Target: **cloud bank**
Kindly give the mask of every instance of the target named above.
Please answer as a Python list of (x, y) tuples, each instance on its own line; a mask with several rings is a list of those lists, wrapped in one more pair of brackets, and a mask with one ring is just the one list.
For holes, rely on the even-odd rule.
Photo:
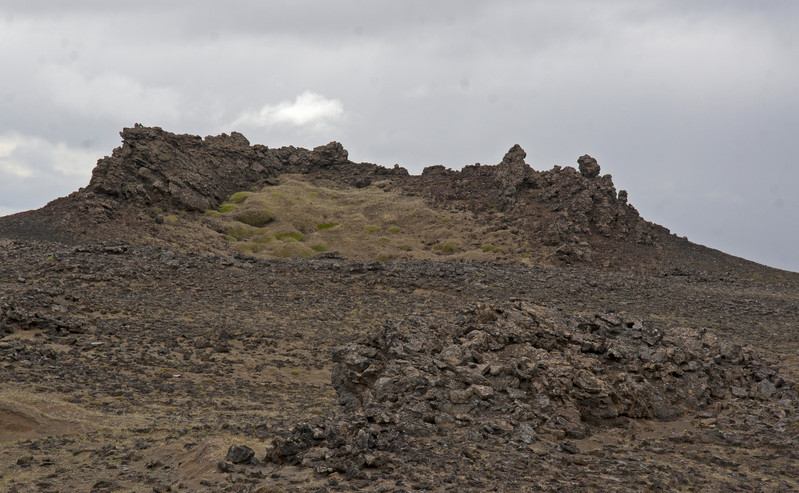
[[(0, 89), (0, 135), (29, 142), (5, 153), (0, 172), (0, 208), (21, 209), (37, 206), (89, 182), (89, 170), (97, 158), (119, 145), (119, 129), (138, 123), (202, 135), (239, 130), (253, 143), (312, 147), (338, 139), (356, 160), (401, 165), (416, 173), (432, 163), (458, 168), (476, 161), (493, 165), (515, 142), (526, 148), (529, 163), (539, 169), (573, 164), (585, 152), (595, 156), (644, 217), (694, 241), (764, 263), (799, 271), (798, 168), (790, 160), (799, 130), (799, 56), (799, 2), (786, 0), (709, 2), (616, 0), (602, 2), (579, 0), (392, 2), (386, 0), (321, 2), (188, 1), (119, 3), (81, 0), (71, 2), (7, 0), (0, 5), (0, 55), (5, 63)], [(75, 163), (85, 151), (86, 165)]]

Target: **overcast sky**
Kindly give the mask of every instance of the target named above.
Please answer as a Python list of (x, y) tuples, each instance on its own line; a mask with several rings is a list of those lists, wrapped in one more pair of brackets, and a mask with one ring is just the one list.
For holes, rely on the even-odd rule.
[(0, 215), (35, 208), (86, 185), (96, 161), (120, 145), (119, 130), (138, 122), (175, 132), (206, 135), (239, 130), (253, 143), (312, 147), (338, 139), (354, 160), (404, 166), (414, 174), (435, 163), (456, 169), (471, 163), (496, 164), (515, 142), (527, 150), (527, 162), (537, 170), (576, 164), (577, 156), (591, 153), (646, 220), (654, 221), (693, 241), (769, 265), (799, 272), (799, 152), (799, 1), (597, 1), (377, 1), (213, 1), (3, 0), (0, 4)]

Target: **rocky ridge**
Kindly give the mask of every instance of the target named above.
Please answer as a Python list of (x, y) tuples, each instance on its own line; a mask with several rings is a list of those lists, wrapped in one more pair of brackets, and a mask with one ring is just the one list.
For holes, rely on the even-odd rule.
[(644, 221), (628, 202), (625, 190), (617, 193), (610, 175), (601, 175), (597, 161), (588, 155), (578, 158), (579, 169), (557, 166), (547, 171), (536, 171), (525, 162), (526, 152), (518, 145), (513, 146), (498, 165), (470, 165), (457, 172), (440, 166), (426, 167), (420, 176), (411, 175), (403, 168), (351, 162), (344, 147), (336, 141), (310, 150), (292, 147), (272, 148), (252, 144), (238, 132), (205, 137), (173, 134), (158, 127), (137, 126), (121, 131), (122, 143), (110, 156), (99, 160), (87, 187), (38, 211), (19, 214), (0, 221), (0, 232), (24, 237), (37, 234), (71, 242), (110, 237), (142, 242), (141, 229), (148, 229), (141, 211), (151, 209), (196, 212), (214, 209), (234, 192), (256, 190), (275, 183), (282, 174), (299, 174), (310, 180), (324, 179), (348, 187), (363, 188), (378, 183), (385, 189), (425, 198), (431, 205), (444, 209), (471, 211), (497, 224), (494, 228), (509, 230), (519, 243), (548, 254), (554, 261), (607, 265), (615, 253), (626, 252), (633, 256), (645, 250), (636, 264), (657, 255), (657, 248), (676, 241), (666, 229)]

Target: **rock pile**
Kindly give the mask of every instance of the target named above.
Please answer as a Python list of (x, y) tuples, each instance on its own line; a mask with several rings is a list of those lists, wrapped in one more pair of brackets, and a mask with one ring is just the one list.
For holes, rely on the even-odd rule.
[(75, 317), (69, 314), (69, 302), (62, 293), (36, 288), (32, 288), (21, 293), (7, 295), (0, 298), (0, 336), (20, 330), (44, 330), (56, 333), (79, 333), (83, 331), (82, 323)]
[[(777, 369), (754, 358), (751, 348), (721, 340), (705, 331), (682, 328), (664, 330), (611, 313), (588, 318), (574, 316), (523, 301), (496, 305), (480, 305), (466, 313), (457, 325), (442, 325), (423, 317), (390, 323), (363, 342), (345, 345), (335, 351), (333, 380), (342, 408), (326, 421), (297, 427), (288, 435), (273, 441), (267, 460), (309, 466), (320, 472), (344, 472), (357, 477), (364, 468), (396, 468), (415, 455), (435, 458), (443, 445), (457, 457), (466, 443), (453, 437), (469, 435), (471, 443), (497, 442), (510, 450), (541, 439), (562, 443), (560, 451), (575, 447), (564, 440), (579, 439), (613, 427), (626, 428), (632, 420), (670, 421), (686, 415), (710, 420), (722, 430), (721, 437), (731, 443), (766, 443), (789, 450), (799, 446), (794, 410), (799, 402), (793, 387), (778, 375)], [(724, 428), (723, 423), (743, 423), (747, 418), (749, 425)]]

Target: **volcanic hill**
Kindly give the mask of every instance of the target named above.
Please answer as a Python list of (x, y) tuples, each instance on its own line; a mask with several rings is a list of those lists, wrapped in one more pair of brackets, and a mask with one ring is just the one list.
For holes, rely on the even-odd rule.
[(643, 219), (590, 155), (577, 157), (577, 166), (536, 171), (525, 162), (526, 152), (515, 144), (497, 165), (469, 165), (458, 171), (432, 165), (415, 177), (402, 168), (352, 162), (337, 141), (312, 149), (252, 145), (239, 133), (201, 138), (138, 125), (122, 130), (123, 145), (98, 162), (88, 186), (41, 208), (0, 219), (0, 489), (11, 491), (643, 491), (797, 491), (799, 474), (799, 274), (776, 270), (697, 245)]

